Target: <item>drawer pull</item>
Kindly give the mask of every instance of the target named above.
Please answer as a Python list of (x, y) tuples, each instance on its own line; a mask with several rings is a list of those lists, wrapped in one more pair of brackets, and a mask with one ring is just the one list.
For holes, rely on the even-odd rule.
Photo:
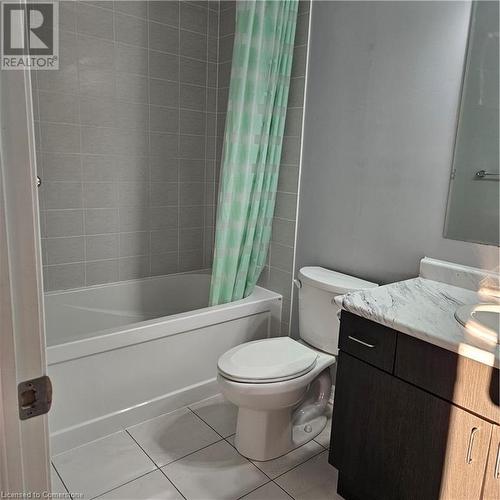
[(497, 449), (497, 454), (496, 458), (494, 474), (494, 478), (497, 479), (500, 477), (500, 444), (499, 442)]
[(374, 344), (370, 344), (354, 337), (349, 335), (348, 338), (350, 340), (360, 344), (368, 348), (374, 348), (375, 346)]
[(472, 428), (470, 436), (469, 441), (466, 458), (466, 463), (468, 464), (472, 463), (473, 459), (472, 458), (472, 452), (475, 436), (477, 432), (479, 429), (475, 427), (473, 428)]

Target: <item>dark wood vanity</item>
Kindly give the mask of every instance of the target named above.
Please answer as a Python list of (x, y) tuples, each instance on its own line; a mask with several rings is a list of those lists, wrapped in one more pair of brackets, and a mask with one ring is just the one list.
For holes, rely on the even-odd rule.
[(499, 370), (342, 310), (339, 344), (339, 352), (329, 462), (339, 470), (338, 493), (348, 500), (403, 500), (407, 499), (424, 500), (442, 499), (451, 500), (500, 500), (500, 433)]

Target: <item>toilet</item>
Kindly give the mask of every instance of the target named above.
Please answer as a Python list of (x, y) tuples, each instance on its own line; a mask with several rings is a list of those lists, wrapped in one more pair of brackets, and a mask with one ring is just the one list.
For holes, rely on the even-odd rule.
[(244, 343), (229, 350), (220, 357), (218, 363), (218, 383), (223, 395), (238, 407), (238, 412), (235, 445), (240, 454), (253, 460), (264, 461), (281, 456), (311, 440), (324, 429), (328, 416), (328, 402), (331, 392), (330, 367), (334, 364), (338, 350), (339, 320), (338, 315), (339, 309), (333, 297), (349, 292), (377, 286), (377, 284), (319, 267), (304, 267), (299, 272), (296, 284), (299, 289), (299, 323), (300, 341), (286, 337), (276, 337)]

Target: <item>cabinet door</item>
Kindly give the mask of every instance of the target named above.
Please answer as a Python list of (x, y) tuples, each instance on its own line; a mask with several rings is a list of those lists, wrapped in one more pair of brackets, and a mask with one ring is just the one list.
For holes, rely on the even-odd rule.
[(492, 435), (486, 470), (483, 497), (484, 500), (498, 500), (500, 497), (500, 426), (493, 426), (493, 430)]
[(492, 425), (436, 397), (352, 357), (342, 352), (339, 357), (338, 373), (334, 406), (332, 444), (330, 460), (353, 490), (346, 497), (382, 499), (386, 500), (421, 499), (471, 500), (480, 498)]

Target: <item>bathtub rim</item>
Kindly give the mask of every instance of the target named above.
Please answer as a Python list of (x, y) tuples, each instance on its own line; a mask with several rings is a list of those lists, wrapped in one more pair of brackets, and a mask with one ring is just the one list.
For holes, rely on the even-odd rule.
[[(150, 341), (160, 338), (185, 333), (202, 327), (226, 322), (244, 316), (248, 316), (267, 311), (271, 311), (271, 316), (275, 318), (277, 325), (281, 320), (281, 313), (282, 295), (264, 288), (256, 286), (253, 292), (246, 298), (220, 305), (210, 306), (189, 311), (129, 324), (124, 326), (101, 330), (92, 336), (46, 347), (48, 365), (52, 365), (83, 357)], [(108, 286), (120, 284), (125, 282), (109, 283)], [(47, 293), (65, 293), (60, 291)], [(100, 288), (107, 285), (96, 285)], [(140, 280), (130, 280), (126, 283), (136, 281)], [(81, 289), (66, 290), (67, 292)], [(136, 334), (141, 331), (140, 337)], [(168, 325), (168, 330), (164, 327)]]

